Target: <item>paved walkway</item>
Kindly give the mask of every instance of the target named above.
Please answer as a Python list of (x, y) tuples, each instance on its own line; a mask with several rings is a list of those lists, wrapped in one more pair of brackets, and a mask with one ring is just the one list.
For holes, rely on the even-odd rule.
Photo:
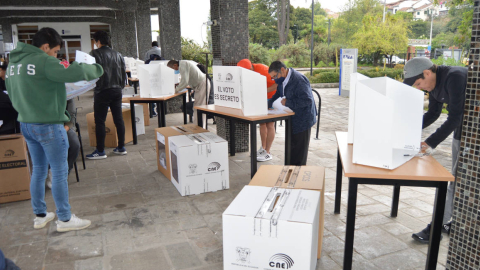
[[(0, 248), (24, 270), (44, 269), (48, 270), (149, 269), (160, 269), (213, 270), (222, 269), (222, 213), (242, 188), (249, 183), (250, 166), (248, 153), (242, 153), (230, 158), (230, 190), (182, 198), (171, 183), (157, 170), (154, 131), (156, 118), (148, 128), (147, 134), (139, 136), (139, 145), (127, 144), (128, 156), (115, 156), (110, 154), (112, 149), (107, 149), (108, 159), (87, 162), (87, 170), (80, 169), (80, 183), (76, 183), (74, 172), (69, 179), (70, 200), (73, 213), (92, 220), (92, 226), (85, 230), (76, 232), (58, 233), (53, 221), (45, 229), (33, 230), (33, 216), (30, 201), (0, 204)], [(359, 189), (355, 238), (354, 269), (424, 269), (428, 246), (418, 244), (412, 240), (411, 233), (423, 229), (431, 219), (435, 190), (430, 188), (414, 188), (402, 187), (398, 218), (389, 218), (392, 187), (360, 185)], [(319, 140), (314, 140), (315, 128), (312, 132), (308, 165), (326, 166), (325, 232), (322, 257), (318, 262), (317, 269), (341, 269), (345, 234), (346, 192), (343, 193), (341, 215), (333, 215), (336, 161), (336, 144), (334, 131), (347, 131), (348, 99), (337, 96), (338, 89), (318, 89), (322, 96), (322, 114)], [(93, 111), (92, 93), (83, 96), (77, 104), (86, 153), (93, 151), (88, 142), (85, 114)], [(272, 150), (275, 159), (265, 164), (283, 164), (284, 134), (283, 129), (280, 125)], [(449, 170), (451, 166), (450, 138), (439, 146), (434, 156)], [(441, 246), (438, 269), (444, 269), (449, 237), (444, 237)], [(167, 115), (168, 125), (182, 124), (182, 114)], [(50, 212), (55, 209), (50, 189), (45, 195)], [(423, 133), (430, 134), (440, 125), (436, 124)], [(437, 122), (441, 123), (447, 118), (443, 115)]]

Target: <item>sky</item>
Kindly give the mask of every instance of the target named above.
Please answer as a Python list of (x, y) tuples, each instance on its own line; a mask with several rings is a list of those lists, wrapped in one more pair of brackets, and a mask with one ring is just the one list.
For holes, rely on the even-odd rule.
[[(210, 9), (210, 0), (180, 0), (181, 33), (182, 36), (191, 39), (200, 44), (206, 41), (206, 27), (202, 24), (208, 21)], [(319, 0), (323, 8), (329, 9), (335, 12), (339, 12), (342, 8), (350, 0)], [(309, 8), (311, 5), (311, 0), (290, 0), (290, 4), (295, 7), (302, 7)], [(151, 15), (152, 26), (152, 30), (159, 30), (158, 15)], [(154, 41), (157, 37), (157, 33), (152, 33)], [(396, 0), (387, 0), (387, 3), (395, 1)]]

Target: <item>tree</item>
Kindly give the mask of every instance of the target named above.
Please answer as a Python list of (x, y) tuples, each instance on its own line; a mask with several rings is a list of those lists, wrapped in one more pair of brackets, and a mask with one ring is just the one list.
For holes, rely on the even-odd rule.
[(290, 0), (278, 0), (277, 5), (277, 26), (279, 37), (279, 46), (281, 46), (287, 43), (290, 25)]
[(277, 25), (275, 13), (276, 13), (276, 0), (257, 0), (249, 2), (249, 34), (251, 43), (257, 43), (268, 48), (278, 47), (279, 42), (279, 38), (277, 30)]
[(385, 22), (382, 22), (383, 18), (382, 13), (377, 15), (368, 15), (363, 19), (362, 26), (358, 32), (354, 34), (352, 45), (358, 48), (360, 54), (369, 54), (373, 55), (375, 64), (382, 54), (388, 59), (389, 64), (391, 64), (392, 58), (395, 55), (406, 51), (408, 44), (408, 34), (407, 23), (400, 17), (396, 17), (390, 14), (386, 14)]

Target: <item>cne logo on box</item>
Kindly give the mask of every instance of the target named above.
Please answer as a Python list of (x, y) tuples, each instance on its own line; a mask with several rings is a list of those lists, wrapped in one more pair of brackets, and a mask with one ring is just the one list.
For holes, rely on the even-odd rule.
[(285, 254), (278, 253), (278, 254), (273, 255), (270, 259), (269, 266), (278, 269), (289, 269), (293, 266), (294, 262), (292, 258)]
[(208, 167), (208, 171), (211, 172), (217, 171), (219, 170), (221, 166), (220, 163), (216, 162), (211, 162), (213, 163), (210, 163)]
[(15, 153), (13, 150), (7, 150), (4, 154), (5, 157), (13, 157)]

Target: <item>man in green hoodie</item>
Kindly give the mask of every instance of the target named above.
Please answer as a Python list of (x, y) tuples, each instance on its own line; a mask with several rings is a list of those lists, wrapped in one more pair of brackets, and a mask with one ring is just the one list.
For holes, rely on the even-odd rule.
[(59, 61), (56, 56), (63, 43), (62, 38), (53, 28), (43, 28), (34, 35), (31, 45), (18, 42), (16, 49), (11, 52), (9, 65), (7, 69), (6, 82), (8, 93), (14, 107), (18, 113), (18, 120), (21, 124), (21, 130), (25, 138), (32, 159), (33, 167), (30, 188), (33, 211), (36, 216), (34, 220), (34, 228), (38, 229), (46, 226), (56, 215), (52, 212), (47, 212), (45, 200), (45, 178), (46, 180), (49, 164), (52, 172), (52, 193), (57, 210), (57, 231), (63, 232), (87, 228), (92, 223), (88, 220), (80, 219), (71, 213), (68, 192), (68, 169), (67, 158), (69, 145), (64, 123), (69, 122), (70, 117), (66, 111), (66, 94), (65, 83), (69, 83), (84, 80), (90, 81), (99, 77), (104, 73), (101, 66), (96, 64), (92, 65), (82, 64), (75, 62), (69, 66)]

